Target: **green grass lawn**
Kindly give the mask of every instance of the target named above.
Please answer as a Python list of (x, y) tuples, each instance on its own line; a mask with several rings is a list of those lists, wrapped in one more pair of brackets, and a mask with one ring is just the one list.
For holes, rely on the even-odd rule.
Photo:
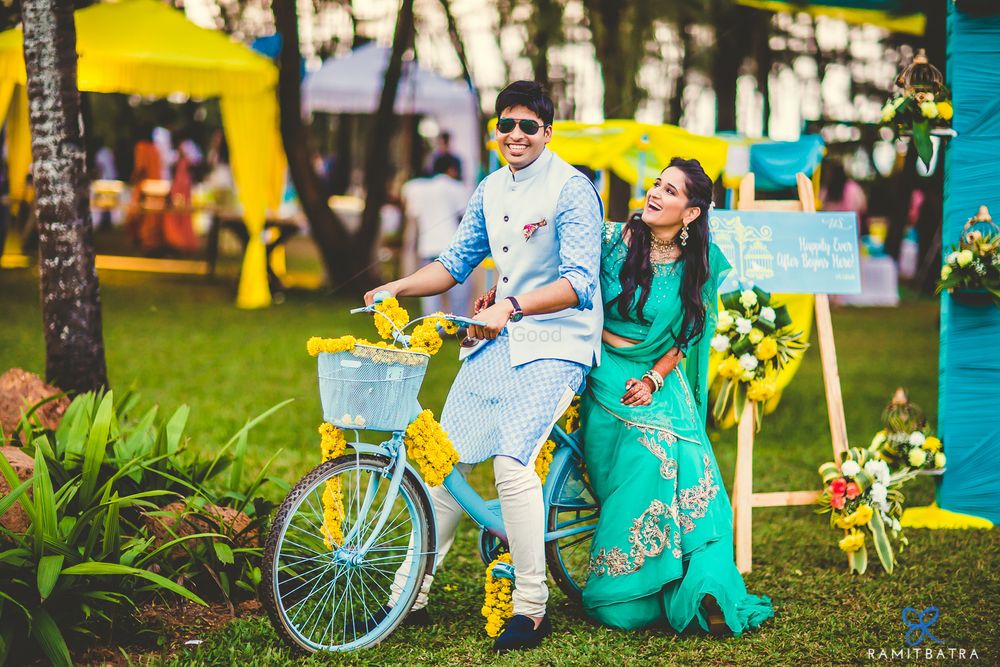
[[(808, 508), (771, 508), (754, 513), (754, 571), (746, 578), (749, 590), (773, 597), (777, 617), (758, 631), (738, 639), (717, 640), (660, 629), (627, 633), (596, 627), (552, 586), (551, 613), (556, 631), (539, 651), (501, 659), (491, 656), (481, 617), (483, 566), (475, 554), (476, 531), (466, 523), (438, 580), (431, 608), (438, 623), (429, 629), (401, 629), (378, 648), (348, 656), (330, 656), (304, 661), (310, 664), (608, 664), (766, 665), (869, 664), (868, 649), (904, 650), (902, 608), (937, 606), (941, 614), (932, 631), (948, 647), (976, 649), (982, 664), (1000, 664), (1000, 532), (908, 530), (911, 546), (900, 555), (900, 569), (886, 577), (876, 564), (865, 577), (850, 577), (832, 530)], [(134, 385), (146, 400), (170, 411), (182, 404), (191, 406), (189, 451), (207, 454), (222, 443), (250, 417), (289, 397), (296, 401), (252, 431), (247, 466), (254, 469), (280, 450), (271, 473), (291, 484), (318, 461), (320, 412), (313, 359), (305, 353), (305, 340), (312, 335), (373, 334), (368, 318), (351, 318), (345, 311), (357, 303), (323, 294), (290, 292), (284, 304), (256, 312), (235, 309), (232, 282), (108, 272), (101, 274), (109, 378), (116, 392)], [(866, 445), (879, 425), (879, 414), (896, 387), (902, 384), (926, 411), (932, 424), (936, 423), (938, 312), (937, 301), (908, 298), (899, 309), (836, 309), (833, 316), (849, 435), (855, 445)], [(818, 465), (832, 457), (818, 352), (812, 348), (777, 411), (766, 418), (755, 447), (755, 491), (819, 488)], [(43, 375), (44, 355), (36, 274), (27, 270), (0, 272), (0, 372), (15, 365)], [(264, 618), (236, 620), (197, 647), (172, 656), (148, 656), (149, 661), (176, 664), (299, 664), (300, 658), (282, 646)], [(432, 362), (420, 400), (438, 414), (457, 367), (457, 344), (452, 340)], [(735, 459), (735, 430), (711, 433), (729, 491)], [(928, 504), (933, 498), (933, 483), (925, 477), (905, 487), (911, 505)], [(488, 465), (476, 470), (474, 484), (486, 494), (490, 489)]]

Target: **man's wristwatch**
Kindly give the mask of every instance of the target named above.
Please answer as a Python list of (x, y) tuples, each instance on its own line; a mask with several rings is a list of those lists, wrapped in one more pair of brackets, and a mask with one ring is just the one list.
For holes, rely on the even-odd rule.
[(509, 318), (509, 321), (514, 322), (518, 322), (525, 316), (519, 304), (515, 298), (511, 296), (505, 298), (510, 301), (514, 309)]

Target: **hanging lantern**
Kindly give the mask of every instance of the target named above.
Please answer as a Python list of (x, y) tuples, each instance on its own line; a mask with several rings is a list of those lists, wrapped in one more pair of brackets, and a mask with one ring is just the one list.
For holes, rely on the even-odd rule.
[(881, 120), (883, 125), (892, 128), (897, 136), (912, 136), (919, 158), (929, 175), (935, 152), (935, 144), (931, 139), (932, 133), (944, 136), (955, 134), (950, 131), (953, 108), (950, 101), (950, 92), (944, 84), (942, 72), (928, 62), (924, 49), (920, 49), (909, 65), (902, 70), (896, 79), (895, 85), (900, 91), (883, 105)]
[(933, 101), (943, 92), (947, 95), (943, 75), (934, 65), (930, 64), (926, 56), (925, 50), (921, 48), (908, 66), (901, 71), (896, 80), (896, 86), (903, 90), (903, 95), (915, 97), (918, 103)]

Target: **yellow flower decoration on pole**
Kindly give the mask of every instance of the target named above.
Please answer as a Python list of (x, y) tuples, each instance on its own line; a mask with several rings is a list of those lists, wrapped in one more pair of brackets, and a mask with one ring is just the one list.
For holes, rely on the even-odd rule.
[(863, 547), (865, 543), (865, 537), (864, 533), (855, 529), (851, 529), (850, 533), (845, 537), (839, 541), (839, 546), (841, 550), (848, 553), (852, 553), (857, 551)]
[(455, 463), (460, 459), (446, 432), (434, 418), (431, 410), (423, 410), (407, 428), (404, 437), (407, 453), (417, 464), (426, 483), (430, 486), (439, 486), (451, 472)]
[(512, 564), (510, 553), (504, 553), (490, 563), (486, 570), (484, 604), (480, 612), (486, 620), (485, 630), (490, 637), (498, 637), (506, 620), (513, 616), (512, 583), (509, 579), (493, 577), (493, 570), (496, 564), (500, 562)]
[[(340, 480), (336, 478), (326, 481), (322, 499), (323, 507), (323, 522), (322, 531), (325, 546), (331, 550), (341, 545), (343, 541), (343, 531), (344, 507), (342, 497)], [(318, 429), (321, 437), (322, 462), (332, 460), (342, 455), (346, 449), (347, 443), (342, 431), (325, 421)]]

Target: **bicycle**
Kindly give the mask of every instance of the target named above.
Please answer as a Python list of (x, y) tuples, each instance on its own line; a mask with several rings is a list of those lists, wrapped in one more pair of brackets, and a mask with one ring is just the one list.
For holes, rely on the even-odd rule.
[[(403, 433), (421, 411), (417, 396), (430, 355), (410, 350), (406, 329), (423, 318), (415, 318), (393, 333), (402, 350), (368, 346), (362, 357), (346, 352), (318, 355), (324, 419), (335, 424), (357, 413), (364, 419), (360, 427), (356, 417), (348, 427), (354, 431), (353, 451), (318, 465), (294, 486), (278, 509), (265, 545), (262, 584), (264, 603), (276, 632), (292, 647), (308, 652), (353, 650), (373, 646), (388, 637), (401, 623), (416, 600), (423, 577), (434, 570), (436, 551), (435, 517), (427, 488), (418, 471), (407, 462)], [(590, 545), (599, 510), (585, 472), (579, 439), (556, 425), (550, 435), (556, 445), (542, 492), (546, 514), (546, 561), (557, 586), (572, 600), (580, 602), (588, 570)], [(480, 527), (479, 552), (484, 563), (491, 563), (507, 545), (499, 500), (485, 501), (455, 468), (443, 483), (459, 504)], [(331, 480), (338, 480), (343, 508), (342, 539), (338, 545), (324, 541), (324, 494)], [(398, 567), (408, 558), (412, 561), (405, 581), (395, 583), (403, 591), (387, 615), (373, 627), (366, 622), (389, 601), (389, 591)], [(378, 444), (361, 442), (360, 431), (389, 431), (390, 437)], [(494, 568), (494, 575), (515, 580), (514, 568), (500, 561)], [(443, 318), (462, 327), (481, 323), (466, 317), (447, 315)], [(380, 315), (373, 305), (350, 311)]]

